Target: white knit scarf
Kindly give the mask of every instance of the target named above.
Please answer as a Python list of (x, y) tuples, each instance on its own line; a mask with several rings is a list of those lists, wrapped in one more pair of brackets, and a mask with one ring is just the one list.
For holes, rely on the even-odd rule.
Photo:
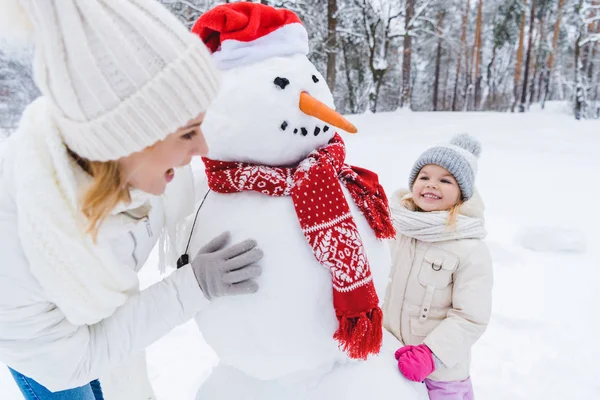
[(411, 197), (410, 192), (405, 189), (394, 194), (391, 204), (392, 218), (397, 234), (392, 249), (394, 258), (401, 258), (400, 265), (412, 265), (417, 241), (436, 242), (465, 239), (484, 239), (486, 235), (484, 216), (484, 203), (476, 190), (473, 197), (462, 205), (457, 216), (455, 225), (449, 223), (450, 213), (446, 211), (436, 212), (421, 212), (407, 208), (408, 201)]
[(70, 322), (76, 325), (92, 325), (109, 316), (133, 294), (137, 292), (139, 284), (136, 272), (119, 264), (109, 249), (96, 246), (91, 237), (85, 233), (85, 220), (79, 208), (80, 180), (83, 173), (69, 155), (58, 130), (49, 117), (46, 98), (41, 97), (26, 109), (19, 129), (14, 135), (21, 135), (15, 161), (16, 202), (18, 207), (19, 233), (21, 242), (30, 265), (30, 270), (37, 279), (52, 302), (56, 304)]
[[(56, 304), (68, 321), (76, 325), (92, 325), (110, 316), (134, 294), (139, 291), (139, 281), (135, 271), (119, 262), (107, 246), (97, 246), (85, 231), (86, 222), (79, 208), (79, 195), (83, 185), (90, 179), (69, 155), (58, 130), (49, 116), (47, 99), (41, 97), (26, 109), (15, 138), (18, 142), (15, 158), (15, 198), (18, 210), (19, 230), (18, 234), (32, 273), (43, 288), (49, 300)], [(121, 399), (133, 400), (153, 398), (146, 375), (144, 354), (129, 361), (101, 381), (107, 391), (116, 394), (106, 396), (106, 400)], [(164, 234), (161, 240), (161, 257), (166, 252), (174, 254), (175, 237), (166, 238)], [(179, 229), (172, 224), (171, 228), (165, 230), (174, 234)], [(171, 212), (166, 211), (165, 219), (168, 226)], [(113, 214), (105, 224), (111, 224), (110, 218), (119, 218)], [(188, 201), (193, 205), (193, 193)], [(180, 193), (178, 197), (187, 197)]]

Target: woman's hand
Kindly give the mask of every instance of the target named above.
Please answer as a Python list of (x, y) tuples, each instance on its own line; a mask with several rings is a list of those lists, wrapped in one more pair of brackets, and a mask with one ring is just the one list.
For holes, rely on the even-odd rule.
[(255, 264), (263, 257), (262, 251), (258, 249), (256, 241), (249, 239), (234, 245), (226, 246), (230, 238), (229, 232), (225, 232), (212, 240), (199, 251), (191, 263), (195, 276), (202, 291), (208, 299), (212, 299), (223, 296), (246, 294), (258, 292), (258, 285), (255, 280), (262, 272), (261, 266)]

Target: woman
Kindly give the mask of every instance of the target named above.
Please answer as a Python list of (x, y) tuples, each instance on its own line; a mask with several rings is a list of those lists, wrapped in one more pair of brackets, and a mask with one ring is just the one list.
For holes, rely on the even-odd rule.
[(34, 74), (42, 95), (26, 109), (17, 132), (3, 145), (0, 157), (0, 301), (0, 361), (7, 364), (26, 399), (103, 399), (138, 399), (154, 398), (146, 376), (143, 350), (178, 325), (192, 318), (214, 297), (255, 292), (261, 253), (252, 239), (227, 247), (227, 233), (216, 238), (187, 263), (157, 284), (138, 293), (137, 273), (161, 235), (161, 249), (171, 265), (176, 259), (176, 235), (183, 219), (193, 211), (193, 186), (188, 165), (192, 157), (208, 153), (201, 129), (203, 114), (218, 89), (217, 74), (202, 43), (155, 0), (19, 0), (33, 28), (36, 47)]

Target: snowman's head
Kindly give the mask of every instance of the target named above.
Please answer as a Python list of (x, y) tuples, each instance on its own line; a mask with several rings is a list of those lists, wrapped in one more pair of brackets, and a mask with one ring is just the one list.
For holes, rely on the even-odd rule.
[(216, 160), (244, 162), (272, 166), (294, 166), (307, 156), (310, 152), (325, 145), (334, 135), (337, 128), (354, 133), (355, 128), (339, 114), (333, 110), (334, 104), (332, 95), (324, 79), (308, 59), (308, 35), (298, 16), (293, 11), (250, 2), (236, 2), (217, 6), (202, 15), (192, 28), (192, 32), (199, 36), (213, 55), (213, 59), (222, 72), (220, 92), (206, 113), (202, 128), (209, 147), (208, 157)]
[(284, 57), (276, 57), (224, 71), (222, 77), (222, 84), (219, 94), (207, 111), (202, 127), (209, 149), (209, 158), (225, 161), (236, 161), (273, 166), (293, 166), (302, 160), (313, 150), (323, 146), (330, 140), (338, 129), (335, 125), (350, 129), (343, 117), (333, 111), (334, 104), (332, 95), (323, 77), (302, 53)]

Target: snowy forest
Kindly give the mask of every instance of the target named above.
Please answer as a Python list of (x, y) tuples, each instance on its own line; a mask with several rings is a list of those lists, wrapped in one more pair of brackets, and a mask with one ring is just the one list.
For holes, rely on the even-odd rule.
[[(261, 0), (265, 4), (292, 9), (299, 15), (307, 28), (311, 42), (309, 57), (326, 78), (334, 93), (337, 108), (347, 114), (390, 111), (406, 108), (416, 111), (481, 111), (526, 112), (536, 102), (543, 108), (546, 102), (555, 100), (570, 102), (575, 119), (600, 119), (600, 102), (598, 95), (600, 80), (600, 0), (285, 0), (281, 1)], [(31, 80), (27, 55), (10, 55), (0, 50), (0, 129), (9, 130), (15, 127), (21, 109), (38, 93)], [(223, 2), (207, 0), (160, 0), (190, 28), (201, 13)]]

